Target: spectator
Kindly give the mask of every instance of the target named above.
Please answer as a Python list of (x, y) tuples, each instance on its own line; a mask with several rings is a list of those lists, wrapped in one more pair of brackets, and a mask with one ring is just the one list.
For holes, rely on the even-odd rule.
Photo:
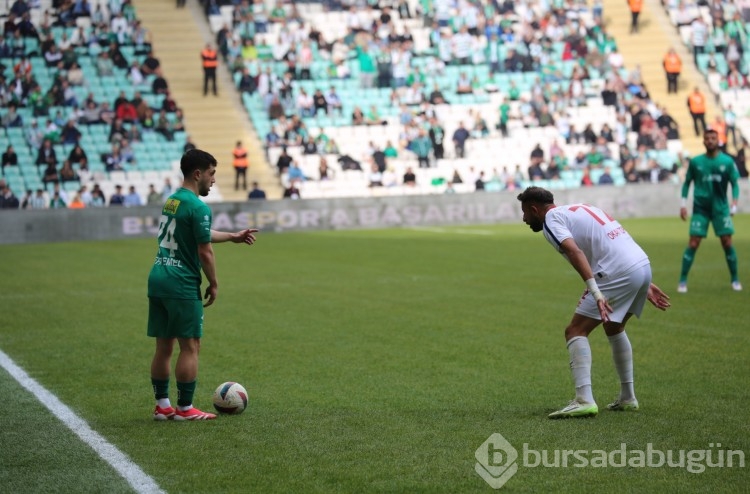
[(484, 191), (485, 189), (485, 176), (484, 171), (480, 171), (479, 174), (474, 183), (475, 187), (475, 191), (479, 192), (480, 191)]
[(35, 162), (37, 166), (45, 166), (50, 165), (56, 166), (57, 162), (58, 162), (55, 150), (52, 143), (51, 139), (44, 139), (42, 145), (39, 149), (37, 156), (36, 162)]
[(140, 196), (136, 191), (135, 186), (131, 185), (129, 188), (128, 194), (124, 197), (123, 202), (123, 206), (130, 207), (141, 206), (142, 204)]
[(376, 105), (371, 105), (369, 110), (365, 118), (366, 125), (387, 125), (387, 120), (383, 119), (380, 115)]
[(292, 159), (287, 171), (288, 180), (291, 182), (304, 182), (307, 178), (302, 170), (299, 166), (296, 160)]
[(248, 152), (243, 146), (242, 141), (237, 141), (235, 147), (232, 152), (232, 156), (233, 160), (232, 164), (235, 171), (235, 190), (239, 190), (240, 185), (240, 181), (242, 181), (242, 189), (247, 191), (246, 176), (247, 169), (249, 165), (248, 158)]
[(279, 176), (283, 175), (290, 165), (292, 163), (292, 159), (289, 155), (286, 147), (283, 147), (281, 154), (277, 160), (276, 164)]
[(75, 121), (72, 119), (66, 122), (61, 132), (61, 139), (63, 144), (70, 145), (77, 145), (82, 135), (82, 134), (75, 125)]
[(125, 197), (122, 193), (122, 185), (115, 185), (115, 191), (110, 198), (109, 205), (112, 206), (123, 206), (125, 201)]
[(159, 116), (154, 127), (155, 131), (163, 135), (167, 141), (174, 141), (174, 135), (171, 122), (168, 117), (166, 111), (162, 109), (159, 113)]
[(257, 90), (256, 79), (252, 76), (251, 76), (247, 67), (243, 67), (241, 74), (237, 82), (237, 86), (238, 90), (244, 93), (252, 94)]
[(106, 171), (110, 172), (113, 171), (123, 170), (122, 163), (122, 159), (120, 155), (120, 150), (118, 144), (113, 144), (110, 152), (103, 155), (103, 162), (104, 162)]
[(403, 176), (403, 184), (407, 186), (414, 187), (415, 187), (417, 183), (416, 176), (412, 168), (411, 167), (407, 167), (407, 169)]
[(7, 112), (2, 118), (2, 126), (8, 128), (16, 128), (23, 127), (23, 120), (21, 116), (17, 113), (17, 107), (15, 103), (9, 103)]
[(285, 198), (296, 200), (301, 198), (300, 191), (297, 185), (297, 181), (291, 181), (289, 185), (284, 191), (283, 196)]
[(166, 201), (169, 197), (174, 191), (171, 181), (167, 176), (164, 180), (164, 184), (161, 192), (163, 201)]
[(583, 170), (583, 175), (581, 180), (580, 185), (584, 187), (589, 187), (594, 185), (594, 183), (590, 175), (590, 171), (589, 167), (585, 167)]
[(2, 155), (2, 163), (1, 167), (4, 175), (5, 172), (5, 166), (18, 166), (18, 156), (15, 151), (12, 145), (8, 145), (5, 152)]
[(37, 189), (35, 194), (29, 201), (28, 209), (46, 209), (49, 207), (49, 203), (47, 200), (43, 189)]
[(340, 98), (336, 91), (335, 87), (332, 85), (328, 93), (325, 97), (326, 102), (328, 106), (329, 113), (336, 111), (340, 116), (343, 112), (343, 106)]
[(0, 180), (0, 209), (19, 209), (20, 205), (19, 199), (15, 196), (10, 187), (6, 184), (4, 180)]
[[(693, 121), (694, 129), (696, 137), (700, 136), (706, 129), (705, 115), (706, 107), (705, 97), (698, 87), (696, 86), (691, 94), (688, 96), (687, 103)], [(699, 123), (701, 128), (699, 130)]]
[(25, 135), (26, 141), (30, 149), (35, 150), (39, 150), (42, 145), (43, 147), (44, 133), (40, 127), (39, 127), (37, 119), (32, 119), (30, 126), (25, 129)]
[(71, 163), (69, 160), (65, 160), (59, 172), (60, 178), (62, 182), (78, 181), (79, 177), (73, 168)]
[(97, 59), (96, 66), (97, 73), (99, 77), (110, 77), (114, 76), (114, 65), (112, 61), (109, 56), (108, 52), (103, 52), (99, 54)]
[(419, 129), (418, 136), (412, 140), (409, 146), (409, 149), (416, 154), (418, 161), (418, 166), (421, 168), (430, 168), (430, 163), (429, 154), (431, 149), (433, 148), (432, 142), (427, 135), (427, 132), (423, 129)]
[(103, 122), (100, 117), (100, 109), (96, 102), (92, 100), (87, 100), (84, 104), (83, 114), (78, 122), (88, 125), (100, 123), (104, 123)]
[(324, 156), (320, 156), (319, 161), (318, 172), (320, 181), (324, 181), (329, 180), (333, 178), (333, 170), (329, 166), (327, 160)]
[(708, 39), (709, 29), (705, 22), (699, 14), (691, 25), (691, 44), (693, 48), (694, 62), (698, 66), (698, 55), (705, 53), (705, 45)]
[(369, 183), (368, 187), (372, 188), (375, 187), (383, 187), (383, 173), (378, 167), (376, 163), (372, 160), (370, 168), (370, 172), (368, 175), (368, 179)]
[(667, 93), (677, 93), (679, 84), (678, 80), (682, 67), (682, 63), (680, 57), (673, 48), (670, 48), (663, 61), (663, 66), (666, 74), (667, 82)]
[(138, 121), (138, 116), (136, 108), (131, 101), (125, 100), (115, 105), (115, 116), (119, 119), (126, 123), (134, 123)]
[(158, 74), (152, 81), (152, 92), (155, 94), (167, 94), (169, 91), (168, 83), (164, 77)]
[(59, 183), (59, 177), (56, 165), (55, 163), (48, 163), (42, 174), (42, 181), (44, 184), (53, 183)]
[(67, 208), (67, 205), (60, 195), (59, 191), (55, 191), (50, 201), (49, 206), (50, 209), (63, 209)]
[(469, 132), (464, 126), (463, 122), (459, 122), (459, 127), (455, 130), (452, 138), (457, 159), (458, 158), (465, 158), (465, 145), (466, 141), (470, 136)]
[(628, 0), (628, 4), (631, 14), (631, 19), (630, 34), (639, 33), (639, 27), (638, 23), (643, 1), (641, 0)]
[(325, 113), (323, 114), (328, 114), (328, 109), (329, 105), (324, 95), (321, 90), (317, 89), (314, 94), (313, 97), (314, 110), (314, 114), (318, 114), (320, 112)]
[(91, 201), (88, 205), (92, 207), (104, 207), (106, 204), (106, 199), (103, 192), (100, 187), (99, 184), (95, 184), (91, 192), (92, 197)]
[(76, 143), (71, 151), (68, 156), (68, 160), (73, 164), (76, 164), (83, 168), (87, 168), (88, 159), (86, 153), (83, 149), (80, 144)]
[(217, 97), (216, 75), (216, 71), (218, 64), (218, 54), (215, 48), (210, 44), (206, 44), (201, 53), (201, 55), (204, 77), (204, 82), (203, 95), (207, 97), (210, 83), (212, 84), (213, 95)]
[(352, 125), (356, 126), (359, 125), (365, 125), (366, 123), (364, 114), (359, 106), (355, 106), (353, 110), (352, 117)]
[(145, 83), (145, 77), (137, 60), (133, 60), (130, 66), (128, 73), (128, 77), (134, 86), (139, 86)]
[(163, 195), (156, 191), (154, 184), (149, 184), (149, 190), (146, 201), (147, 205), (154, 206), (161, 206), (163, 202), (162, 196)]
[(81, 193), (76, 193), (71, 201), (71, 202), (68, 207), (71, 209), (82, 209), (86, 207), (86, 206), (80, 194)]
[(259, 188), (259, 185), (257, 181), (253, 181), (251, 185), (251, 189), (248, 195), (248, 200), (261, 200), (266, 199), (266, 192)]
[(598, 180), (598, 185), (612, 185), (614, 184), (614, 180), (611, 174), (611, 170), (610, 167), (605, 167), (603, 172), (600, 176)]
[(192, 137), (188, 135), (189, 136), (185, 136), (185, 144), (182, 148), (182, 153), (186, 153), (192, 149), (196, 149), (195, 144), (193, 144), (193, 139)]
[(146, 57), (140, 67), (142, 73), (147, 76), (150, 75), (161, 75), (161, 70), (160, 63), (159, 59), (155, 57), (152, 49)]

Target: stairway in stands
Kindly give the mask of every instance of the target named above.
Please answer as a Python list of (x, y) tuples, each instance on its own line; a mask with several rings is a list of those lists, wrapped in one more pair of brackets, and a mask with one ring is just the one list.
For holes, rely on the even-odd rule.
[(189, 0), (185, 8), (177, 9), (173, 0), (135, 0), (135, 4), (139, 17), (152, 36), (154, 54), (160, 61), (171, 92), (180, 107), (184, 110), (187, 132), (198, 147), (214, 155), (218, 159), (217, 183), (222, 199), (226, 201), (241, 201), (246, 199), (247, 192), (234, 190), (234, 171), (232, 167), (232, 154), (236, 141), (241, 140), (249, 152), (248, 189), (252, 181), (258, 181), (270, 198), (281, 198), (282, 190), (274, 171), (265, 160), (259, 139), (253, 129), (225, 67), (220, 65), (217, 71), (218, 98), (211, 95), (203, 97), (203, 72), (201, 66), (200, 53), (207, 41), (215, 42), (197, 0)]
[[(697, 85), (706, 97), (706, 123), (710, 124), (718, 110), (707, 84), (693, 62), (692, 56), (682, 43), (677, 32), (670, 22), (658, 0), (645, 0), (640, 18), (640, 29), (638, 34), (630, 34), (630, 11), (626, 0), (604, 0), (603, 5), (607, 31), (615, 38), (619, 50), (624, 58), (626, 68), (631, 69), (640, 64), (642, 77), (652, 98), (655, 102), (668, 108), (670, 114), (678, 123), (683, 146), (691, 156), (705, 152), (702, 142), (702, 137), (695, 137), (692, 120), (687, 107), (687, 96)], [(674, 47), (684, 63), (677, 94), (668, 94), (662, 61), (669, 47)]]

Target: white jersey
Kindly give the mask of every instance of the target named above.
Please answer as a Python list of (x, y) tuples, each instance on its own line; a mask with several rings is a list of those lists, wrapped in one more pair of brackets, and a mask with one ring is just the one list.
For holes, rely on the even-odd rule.
[(647, 255), (620, 224), (606, 213), (597, 207), (583, 204), (561, 205), (549, 210), (545, 217), (543, 232), (546, 239), (561, 253), (560, 244), (568, 238), (572, 238), (585, 255), (596, 279), (618, 277), (650, 263)]

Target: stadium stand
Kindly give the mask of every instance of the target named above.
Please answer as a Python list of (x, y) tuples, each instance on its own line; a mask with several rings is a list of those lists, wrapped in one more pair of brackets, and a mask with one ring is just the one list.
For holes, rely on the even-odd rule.
[[(479, 3), (465, 0), (381, 1), (376, 7), (332, 0), (321, 3), (291, 3), (206, 0), (200, 3), (252, 124), (265, 143), (265, 157), (281, 183), (306, 198), (506, 190), (538, 183), (553, 189), (595, 184), (603, 174), (613, 185), (679, 179), (676, 173), (686, 156), (675, 119), (651, 98), (638, 65), (627, 69), (617, 43), (603, 24), (602, 4), (575, 0), (558, 5), (527, 2)], [(134, 186), (142, 201), (147, 200), (147, 185), (180, 179), (174, 164), (187, 144), (177, 104), (163, 93), (169, 82), (141, 67), (147, 61), (149, 38), (130, 1), (91, 1), (89, 12), (80, 11), (84, 2), (18, 1), (5, 14), (2, 46), (3, 98), (1, 148), (15, 147), (19, 165), (3, 166), (3, 179), (17, 192), (55, 187), (44, 180), (44, 167), (36, 164), (44, 136), (52, 137), (58, 170), (77, 142), (87, 155), (87, 166), (72, 163), (80, 179), (60, 182), (66, 192), (97, 183), (109, 198), (116, 185)], [(742, 96), (747, 83), (745, 76), (719, 77), (733, 51), (710, 49), (695, 58), (726, 107), (731, 99), (739, 130), (748, 128)], [(113, 133), (110, 123), (89, 123), (89, 99), (107, 117), (133, 118), (129, 106), (117, 104), (135, 99), (145, 114)], [(745, 22), (730, 24), (737, 9), (725, 8), (724, 21), (744, 34)], [(746, 72), (745, 38), (741, 38), (739, 74)], [(714, 20), (713, 10), (689, 7), (689, 11)], [(677, 5), (666, 4), (670, 17), (678, 23)], [(691, 25), (678, 27), (689, 42)], [(77, 130), (63, 129), (71, 118)]]
[(743, 142), (750, 131), (750, 85), (748, 81), (748, 72), (750, 68), (750, 50), (748, 50), (748, 34), (750, 34), (750, 9), (745, 2), (719, 2), (714, 1), (704, 3), (668, 2), (663, 5), (672, 24), (678, 31), (681, 39), (693, 56), (692, 61), (703, 76), (721, 108), (717, 118), (709, 119), (708, 124), (720, 129), (720, 135), (728, 151), (735, 150), (733, 154), (742, 176), (746, 178), (748, 174), (745, 164), (745, 146)]
[[(149, 70), (149, 34), (140, 24), (133, 6), (129, 1), (68, 2), (30, 1), (4, 2), (0, 10), (3, 22), (3, 44), (0, 48), (2, 110), (0, 116), (3, 126), (0, 136), (0, 147), (4, 151), (11, 145), (18, 156), (18, 166), (3, 166), (3, 178), (15, 193), (42, 190), (51, 195), (56, 183), (69, 200), (86, 186), (87, 203), (91, 201), (89, 194), (96, 184), (108, 200), (119, 184), (125, 189), (134, 186), (142, 204), (146, 203), (149, 185), (153, 184), (160, 189), (165, 180), (179, 180), (179, 165), (175, 166), (184, 149), (186, 137), (181, 113), (165, 88), (168, 84), (157, 71)], [(74, 176), (43, 176), (45, 165), (37, 160), (43, 140), (51, 140), (54, 156), (48, 154), (44, 160), (51, 159), (59, 173), (66, 161), (71, 160)], [(73, 159), (71, 152), (79, 144), (86, 159)]]
[[(275, 165), (283, 147), (297, 166), (279, 169), (282, 183), (298, 182), (302, 197), (323, 197), (444, 192), (455, 176), (463, 177), (449, 191), (474, 191), (482, 174), (483, 190), (517, 188), (539, 181), (551, 188), (580, 186), (585, 175), (595, 183), (607, 168), (615, 185), (638, 181), (675, 180), (682, 147), (675, 135), (665, 136), (656, 122), (663, 112), (651, 101), (637, 70), (626, 70), (614, 39), (601, 27), (602, 12), (577, 1), (539, 13), (526, 2), (502, 4), (476, 4), (441, 0), (426, 4), (380, 2), (377, 8), (326, 3), (284, 4), (205, 2), (206, 14), (258, 134), (266, 137), (268, 162)], [(446, 141), (444, 158), (427, 157), (434, 166), (420, 169), (414, 142), (421, 128), (430, 128), (430, 117), (435, 117)], [(463, 154), (451, 141), (462, 122), (470, 134)], [(537, 145), (544, 151), (540, 165), (529, 174), (531, 152)], [(395, 146), (397, 156), (372, 165), (389, 142)], [(416, 174), (416, 186), (403, 186), (401, 178), (410, 167)], [(333, 90), (342, 104), (339, 112), (323, 99)], [(319, 180), (320, 158), (325, 160), (328, 179)], [(602, 143), (597, 140), (603, 129), (611, 129)], [(338, 143), (332, 154), (329, 142)], [(406, 17), (407, 11), (421, 14)]]

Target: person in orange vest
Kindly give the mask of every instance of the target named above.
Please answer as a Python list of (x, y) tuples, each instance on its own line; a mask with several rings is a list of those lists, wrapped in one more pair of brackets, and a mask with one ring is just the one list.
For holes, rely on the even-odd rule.
[(678, 93), (678, 80), (682, 67), (682, 63), (680, 58), (675, 51), (674, 48), (670, 48), (663, 61), (663, 66), (666, 74), (667, 82), (667, 87), (668, 93)]
[(236, 145), (233, 151), (233, 166), (235, 170), (235, 190), (239, 190), (240, 178), (242, 179), (242, 189), (247, 191), (246, 178), (246, 173), (248, 166), (247, 150), (243, 146), (241, 141), (237, 141)]
[(630, 33), (639, 33), (638, 22), (639, 15), (642, 9), (643, 0), (627, 0), (631, 14), (631, 24)]
[(727, 125), (724, 120), (721, 116), (716, 116), (715, 119), (710, 128), (717, 133), (719, 150), (725, 153), (727, 152)]
[[(688, 96), (687, 103), (693, 121), (694, 129), (696, 137), (701, 135), (702, 131), (704, 133), (706, 129), (705, 114), (705, 106), (706, 102), (705, 97), (696, 85), (693, 92)], [(699, 122), (701, 124), (701, 128), (699, 131)]]
[(202, 63), (204, 74), (204, 95), (205, 97), (208, 93), (209, 80), (212, 84), (213, 94), (217, 97), (216, 75), (216, 71), (218, 64), (218, 53), (210, 44), (206, 44), (205, 48), (202, 50), (201, 55)]

